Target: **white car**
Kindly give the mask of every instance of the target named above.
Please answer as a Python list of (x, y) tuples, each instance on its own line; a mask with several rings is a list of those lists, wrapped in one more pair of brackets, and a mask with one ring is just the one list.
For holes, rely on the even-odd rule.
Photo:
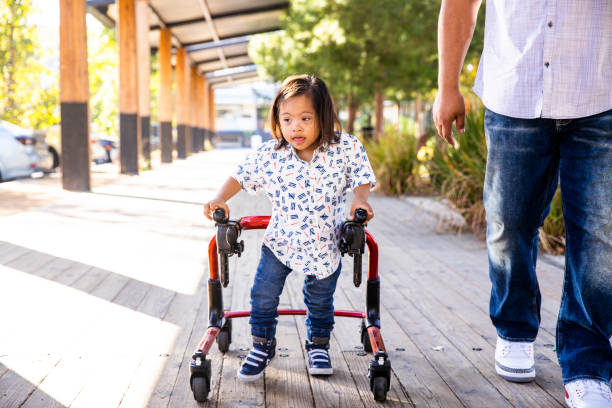
[(17, 140), (13, 134), (0, 126), (0, 181), (21, 177), (29, 177), (35, 170), (37, 166), (35, 157), (27, 152), (25, 146)]
[(41, 171), (47, 173), (53, 171), (57, 164), (52, 151), (53, 149), (46, 143), (44, 134), (40, 133), (36, 133), (31, 130), (20, 127), (4, 121), (0, 121), (0, 129), (10, 134), (23, 146), (23, 150), (29, 155), (34, 163), (34, 171)]

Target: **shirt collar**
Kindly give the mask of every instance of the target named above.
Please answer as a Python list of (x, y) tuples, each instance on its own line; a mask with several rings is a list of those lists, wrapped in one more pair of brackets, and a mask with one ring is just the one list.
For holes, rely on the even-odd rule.
[[(295, 159), (306, 162), (298, 156), (297, 152), (291, 144), (287, 143), (279, 149), (279, 154), (283, 157), (289, 158), (293, 155)], [(316, 159), (320, 154), (324, 153), (325, 149), (321, 144), (313, 151), (313, 156), (310, 163), (314, 163)]]

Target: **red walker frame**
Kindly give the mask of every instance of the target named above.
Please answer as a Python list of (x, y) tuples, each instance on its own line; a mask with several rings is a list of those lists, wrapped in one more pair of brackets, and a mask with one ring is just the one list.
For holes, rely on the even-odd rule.
[[(374, 357), (369, 372), (371, 387), (375, 394), (375, 399), (385, 401), (390, 381), (390, 363), (387, 357), (385, 346), (380, 331), (380, 306), (378, 263), (378, 245), (370, 233), (366, 229), (365, 233), (369, 254), (366, 307), (366, 312), (347, 310), (334, 310), (334, 316), (359, 318), (366, 322), (367, 333), (371, 349), (369, 349), (362, 336), (362, 343), (367, 351), (373, 351)], [(219, 310), (218, 303), (222, 303), (221, 285), (219, 274), (219, 265), (216, 234), (210, 241), (208, 247), (209, 269), (209, 325), (193, 356), (190, 368), (191, 372), (191, 386), (195, 396), (199, 401), (193, 382), (194, 377), (207, 377), (206, 372), (201, 370), (203, 363), (211, 363), (205, 360), (216, 338), (229, 319), (251, 316), (249, 310), (236, 311)], [(268, 225), (271, 216), (245, 216), (238, 221), (241, 230), (265, 229)], [(375, 385), (373, 381), (375, 377), (385, 377), (386, 389), (382, 398), (376, 398)], [(278, 315), (306, 315), (307, 311), (303, 309), (278, 309)], [(210, 384), (210, 372), (207, 379)]]

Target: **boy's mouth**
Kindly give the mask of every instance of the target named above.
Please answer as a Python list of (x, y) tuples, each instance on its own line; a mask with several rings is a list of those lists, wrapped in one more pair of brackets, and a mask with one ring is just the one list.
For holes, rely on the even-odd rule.
[(303, 137), (293, 137), (292, 140), (295, 144), (302, 144), (305, 140), (305, 138)]

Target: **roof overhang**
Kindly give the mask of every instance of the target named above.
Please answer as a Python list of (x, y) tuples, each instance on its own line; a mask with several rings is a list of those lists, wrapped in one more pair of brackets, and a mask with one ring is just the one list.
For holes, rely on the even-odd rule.
[[(161, 28), (167, 28), (171, 30), (173, 47), (185, 47), (192, 63), (196, 65), (199, 73), (204, 74), (213, 86), (221, 86), (225, 83), (258, 79), (257, 72), (248, 53), (248, 43), (251, 35), (279, 30), (281, 15), (288, 9), (290, 2), (286, 0), (149, 0), (149, 45), (155, 50), (159, 43), (159, 32)], [(117, 6), (114, 0), (87, 0), (87, 10), (105, 25), (113, 27), (118, 17)]]

